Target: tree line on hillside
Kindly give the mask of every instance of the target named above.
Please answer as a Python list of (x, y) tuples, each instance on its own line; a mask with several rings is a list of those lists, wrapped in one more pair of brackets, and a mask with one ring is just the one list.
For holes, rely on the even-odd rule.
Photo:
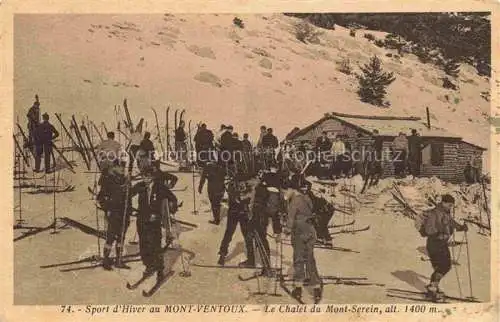
[(434, 63), (453, 73), (453, 67), (462, 62), (475, 66), (479, 75), (491, 76), (491, 29), (490, 12), (461, 12), (459, 13), (351, 13), (347, 14), (341, 13), (291, 13), (286, 15), (302, 18), (319, 27), (329, 29), (334, 29), (336, 24), (355, 30), (361, 28), (382, 31), (390, 33), (385, 40), (378, 40), (381, 46), (400, 50), (404, 45), (411, 44), (409, 51), (418, 56), (423, 63)]

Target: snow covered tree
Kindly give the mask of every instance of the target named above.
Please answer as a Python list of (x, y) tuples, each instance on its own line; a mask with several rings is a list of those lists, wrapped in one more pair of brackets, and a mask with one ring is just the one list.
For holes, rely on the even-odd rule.
[(359, 88), (357, 92), (361, 100), (362, 101), (378, 106), (383, 106), (386, 93), (386, 87), (390, 85), (395, 79), (392, 72), (388, 73), (383, 71), (381, 65), (381, 61), (377, 56), (373, 56), (369, 63), (360, 68), (363, 74), (357, 76), (359, 83)]

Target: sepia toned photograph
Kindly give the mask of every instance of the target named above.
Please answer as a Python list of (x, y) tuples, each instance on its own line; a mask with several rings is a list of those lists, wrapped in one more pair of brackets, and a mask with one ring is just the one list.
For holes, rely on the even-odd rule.
[(15, 14), (13, 18), (13, 188), (13, 305), (111, 305), (90, 312), (103, 315), (114, 304), (124, 313), (132, 313), (132, 304), (162, 304), (169, 313), (187, 312), (196, 303), (209, 313), (240, 313), (239, 304), (258, 305), (279, 304), (280, 313), (304, 313), (302, 304), (324, 304), (327, 313), (378, 313), (379, 308), (357, 304), (434, 304), (426, 310), (434, 310), (442, 304), (486, 303), (492, 301), (492, 167), (491, 135), (492, 12), (452, 12), (320, 13), (86, 14)]

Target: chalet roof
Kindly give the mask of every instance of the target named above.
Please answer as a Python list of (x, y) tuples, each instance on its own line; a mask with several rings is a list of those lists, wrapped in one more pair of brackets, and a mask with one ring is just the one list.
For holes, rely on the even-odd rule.
[[(374, 129), (378, 129), (380, 136), (388, 136), (392, 137), (396, 136), (401, 132), (411, 135), (411, 129), (416, 129), (421, 137), (436, 137), (461, 140), (463, 138), (455, 134), (451, 133), (444, 129), (433, 126), (429, 129), (424, 121), (420, 117), (410, 116), (403, 117), (391, 116), (358, 115), (332, 112), (333, 113), (326, 113), (324, 117), (312, 124), (291, 135), (288, 139), (294, 139), (306, 133), (320, 124), (329, 119), (334, 119), (344, 123), (347, 123), (361, 131), (371, 134)], [(466, 142), (477, 147), (484, 149), (484, 148), (472, 143)]]

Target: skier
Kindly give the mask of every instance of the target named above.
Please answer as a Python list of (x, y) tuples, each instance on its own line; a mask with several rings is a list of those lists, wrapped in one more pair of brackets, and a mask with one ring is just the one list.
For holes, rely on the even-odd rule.
[(215, 225), (219, 225), (221, 218), (220, 219), (221, 201), (225, 192), (225, 174), (224, 170), (220, 165), (215, 162), (208, 162), (205, 167), (202, 168), (202, 172), (201, 177), (198, 188), (198, 191), (201, 195), (205, 182), (208, 181), (207, 187), (208, 195), (211, 206), (213, 217), (213, 219), (208, 222)]
[(185, 125), (185, 121), (181, 120), (178, 127), (175, 131), (175, 145), (177, 156), (178, 159), (181, 164), (181, 166), (184, 166), (185, 156), (187, 152), (187, 147), (186, 142), (187, 138), (186, 133), (184, 129)]
[(249, 179), (241, 175), (239, 175), (232, 178), (227, 187), (229, 208), (228, 209), (227, 221), (225, 233), (219, 249), (219, 254), (218, 265), (224, 266), (226, 257), (228, 252), (228, 248), (238, 224), (239, 223), (242, 234), (244, 238), (247, 252), (247, 254), (253, 250), (252, 240), (249, 231), (249, 214), (250, 194), (252, 191), (250, 183), (245, 181)]
[(150, 132), (145, 132), (142, 140), (139, 145), (139, 148), (137, 152), (137, 159), (138, 167), (141, 172), (148, 168), (152, 166), (152, 163), (155, 158), (155, 149), (153, 143), (150, 139), (151, 135)]
[(122, 262), (123, 240), (130, 222), (131, 208), (131, 198), (127, 196), (126, 190), (128, 185), (123, 166), (115, 165), (105, 169), (100, 179), (101, 188), (97, 196), (97, 199), (101, 207), (105, 212), (108, 223), (108, 225), (103, 253), (103, 268), (106, 270), (112, 270), (112, 260), (109, 258), (114, 241), (115, 243), (116, 256), (115, 267), (120, 268), (130, 268)]
[(142, 131), (142, 123), (140, 123), (137, 127), (135, 131), (131, 130), (130, 141), (128, 149), (129, 156), (129, 160), (128, 171), (131, 172), (135, 161), (136, 159), (140, 144), (143, 137), (141, 133)]
[(420, 226), (420, 232), (423, 237), (427, 237), (427, 241), (426, 246), (430, 259), (434, 271), (430, 278), (430, 284), (427, 286), (428, 296), (434, 300), (439, 300), (443, 298), (444, 294), (439, 288), (439, 281), (448, 273), (451, 268), (451, 258), (448, 243), (449, 238), (453, 235), (455, 229), (458, 231), (467, 231), (468, 228), (466, 224), (461, 225), (454, 220), (451, 212), (454, 206), (455, 201), (452, 195), (444, 194), (442, 198), (441, 202), (434, 208), (423, 213), (423, 220)]
[(277, 137), (273, 134), (273, 129), (271, 128), (267, 128), (266, 132), (267, 132), (262, 138), (262, 147), (264, 155), (265, 165), (265, 169), (269, 169), (270, 165), (275, 163), (275, 149), (278, 148), (279, 144)]
[(45, 172), (48, 173), (52, 171), (50, 165), (51, 159), (53, 156), (53, 140), (59, 137), (59, 132), (55, 128), (49, 121), (49, 115), (46, 113), (42, 114), (43, 122), (35, 129), (34, 134), (34, 140), (36, 151), (35, 156), (35, 172), (40, 172), (41, 158), (43, 153), (45, 168)]
[(320, 284), (321, 282), (314, 256), (314, 245), (316, 241), (316, 232), (314, 226), (314, 222), (313, 203), (308, 192), (311, 186), (309, 182), (300, 179), (300, 176), (294, 175), (291, 181), (291, 190), (288, 191), (286, 198), (290, 200), (288, 210), (287, 226), (291, 232), (291, 240), (293, 248), (294, 288), (292, 292), (293, 296), (300, 299), (302, 295), (302, 288), (295, 283), (305, 282), (306, 272), (309, 274), (309, 284), (314, 289), (313, 293), (315, 304), (321, 300), (322, 293)]
[[(272, 172), (264, 174), (261, 179), (255, 187), (251, 213), (250, 226), (252, 240), (256, 240), (256, 244), (260, 251), (263, 264), (263, 275), (268, 275), (271, 261), (269, 243), (267, 237), (267, 229), (271, 218), (273, 230), (276, 240), (280, 240), (282, 231), (279, 214), (281, 210), (282, 201), (281, 200), (280, 190), (282, 185), (282, 181), (275, 166), (272, 166)], [(255, 257), (253, 249), (247, 249), (247, 260), (241, 263), (240, 266), (247, 267), (255, 267)]]
[(243, 148), (243, 159), (245, 167), (247, 172), (253, 175), (255, 173), (253, 157), (253, 148), (252, 144), (249, 140), (249, 136), (248, 133), (244, 133), (242, 142)]
[(96, 148), (96, 150), (99, 162), (99, 168), (104, 171), (111, 166), (115, 164), (118, 164), (121, 158), (121, 150), (122, 148), (120, 143), (115, 140), (115, 133), (111, 131), (107, 133), (107, 139), (102, 141)]
[(334, 247), (333, 246), (333, 240), (328, 229), (328, 225), (330, 221), (334, 214), (334, 208), (332, 204), (327, 201), (324, 197), (317, 196), (311, 191), (308, 192), (309, 196), (311, 199), (313, 206), (313, 212), (315, 216), (314, 226), (318, 237), (318, 242), (330, 248)]
[(195, 145), (195, 149), (197, 153), (198, 157), (197, 158), (199, 166), (203, 167), (211, 158), (210, 153), (214, 146), (213, 145), (214, 136), (211, 130), (207, 129), (206, 123), (203, 123), (199, 129), (194, 137)]
[(28, 142), (25, 142), (25, 147), (32, 147), (34, 142), (34, 134), (35, 130), (38, 126), (40, 123), (40, 103), (38, 99), (38, 95), (35, 96), (35, 101), (32, 106), (29, 110), (27, 114), (28, 122)]
[[(178, 206), (176, 197), (165, 184), (164, 180), (165, 178), (164, 173), (153, 168), (149, 171), (145, 172), (145, 178), (131, 189), (131, 196), (138, 195), (137, 230), (139, 237), (140, 253), (142, 261), (146, 268), (143, 275), (148, 276), (153, 275), (156, 271), (158, 282), (164, 278), (164, 265), (162, 248), (161, 244), (162, 234), (162, 222), (167, 213), (173, 214), (177, 210)], [(170, 224), (166, 226), (168, 235), (171, 227)], [(171, 218), (166, 218), (168, 224)], [(166, 207), (169, 207), (167, 212)]]

